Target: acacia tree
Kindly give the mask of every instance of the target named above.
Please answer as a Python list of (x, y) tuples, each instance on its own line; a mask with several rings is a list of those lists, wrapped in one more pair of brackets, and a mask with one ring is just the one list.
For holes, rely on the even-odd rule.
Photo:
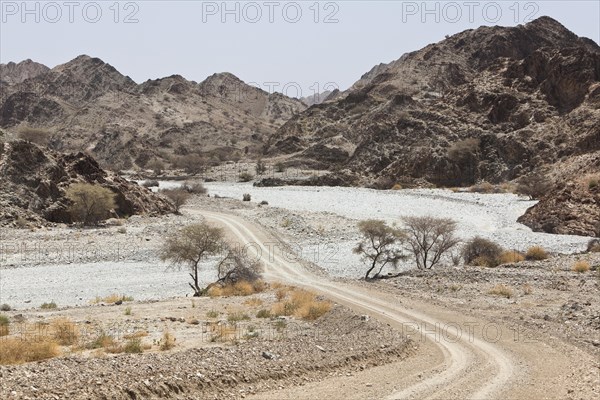
[(66, 197), (71, 201), (71, 205), (69, 209), (71, 216), (75, 222), (80, 222), (84, 225), (94, 225), (110, 216), (111, 211), (117, 208), (115, 201), (116, 194), (110, 190), (99, 185), (84, 183), (74, 183), (66, 191)]
[(358, 227), (363, 237), (362, 241), (358, 243), (357, 247), (353, 250), (354, 253), (362, 255), (363, 259), (370, 262), (370, 266), (365, 275), (365, 280), (368, 280), (371, 273), (379, 265), (379, 269), (375, 276), (378, 276), (386, 265), (390, 264), (396, 268), (398, 262), (406, 257), (398, 245), (404, 238), (403, 234), (399, 231), (387, 225), (384, 221), (376, 220), (366, 220), (358, 223)]
[(201, 288), (199, 282), (199, 263), (206, 257), (220, 253), (225, 247), (224, 233), (222, 229), (203, 222), (184, 227), (175, 234), (167, 239), (162, 247), (160, 256), (163, 261), (170, 261), (174, 264), (185, 265), (190, 268), (190, 275), (192, 282), (188, 284), (194, 291), (194, 297), (200, 297), (204, 291)]
[(546, 175), (536, 172), (531, 174), (520, 179), (516, 189), (516, 192), (521, 195), (527, 196), (531, 200), (536, 200), (542, 197), (548, 193), (552, 188), (552, 182)]
[(459, 243), (459, 239), (455, 236), (456, 228), (456, 222), (451, 219), (426, 216), (424, 217), (409, 217), (404, 219), (405, 227), (404, 232), (407, 238), (407, 241), (414, 256), (418, 269), (430, 269), (439, 263), (443, 255)]
[(227, 246), (225, 257), (217, 264), (217, 270), (218, 280), (213, 284), (209, 285), (209, 287), (215, 284), (228, 285), (243, 281), (250, 282), (254, 282), (260, 279), (263, 267), (259, 260), (248, 257), (247, 251), (237, 246), (235, 247)]
[(161, 190), (161, 194), (162, 193), (169, 198), (175, 207), (176, 214), (180, 214), (180, 208), (188, 201), (191, 196), (190, 192), (184, 189), (164, 189), (166, 190)]

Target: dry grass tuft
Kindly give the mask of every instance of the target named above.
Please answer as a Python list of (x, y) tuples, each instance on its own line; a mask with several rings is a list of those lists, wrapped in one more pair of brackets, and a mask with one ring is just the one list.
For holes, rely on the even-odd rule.
[(529, 295), (533, 293), (533, 287), (531, 285), (526, 283), (522, 286), (523, 294), (525, 295)]
[(293, 316), (307, 320), (314, 320), (328, 312), (331, 308), (331, 303), (327, 301), (322, 301), (318, 300), (315, 294), (302, 289), (288, 288), (285, 290), (286, 296), (273, 305), (272, 312), (274, 316)]
[(175, 347), (176, 338), (168, 331), (165, 331), (160, 342), (160, 350), (165, 351), (167, 351)]
[(499, 260), (501, 264), (508, 264), (521, 262), (525, 260), (525, 256), (521, 253), (517, 251), (506, 251), (501, 254), (501, 255)]
[(237, 282), (232, 285), (227, 285), (223, 286), (219, 285), (212, 286), (207, 292), (207, 295), (212, 298), (222, 297), (239, 296), (249, 296), (258, 293), (262, 292), (268, 288), (268, 286), (264, 281), (258, 280), (254, 282), (243, 281)]
[(254, 297), (245, 301), (243, 304), (248, 306), (251, 307), (259, 307), (263, 305), (264, 304), (263, 300), (262, 300), (258, 298)]
[(534, 246), (530, 248), (529, 248), (526, 254), (526, 259), (529, 260), (536, 260), (538, 261), (547, 259), (549, 257), (547, 253), (543, 247), (539, 246)]
[(0, 315), (0, 337), (9, 335), (10, 328), (10, 323), (9, 318), (3, 315)]
[(591, 268), (591, 266), (589, 262), (582, 260), (578, 260), (572, 267), (572, 271), (579, 273), (581, 273), (588, 272)]
[(102, 297), (98, 296), (93, 300), (90, 302), (93, 304), (97, 304), (102, 303), (113, 304), (119, 302), (130, 302), (134, 300), (133, 297), (114, 293), (110, 295), (105, 297)]
[(46, 337), (42, 338), (6, 338), (0, 339), (0, 365), (15, 364), (45, 360), (58, 356), (60, 352), (58, 343)]
[(505, 297), (509, 299), (509, 298), (513, 297), (513, 290), (508, 287), (504, 285), (500, 284), (498, 284), (488, 292), (489, 294), (494, 295)]
[(54, 320), (50, 324), (50, 330), (54, 339), (62, 346), (70, 346), (76, 344), (79, 338), (79, 331), (77, 325), (68, 318), (59, 318)]

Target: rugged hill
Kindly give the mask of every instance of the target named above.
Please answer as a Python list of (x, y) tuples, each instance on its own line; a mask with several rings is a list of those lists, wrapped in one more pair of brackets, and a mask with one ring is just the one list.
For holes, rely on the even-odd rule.
[(29, 59), (28, 59), (18, 63), (10, 62), (7, 64), (0, 64), (0, 85), (12, 85), (20, 83), (27, 79), (33, 78), (46, 72), (50, 69), (42, 64), (36, 63)]
[(65, 64), (27, 78), (10, 80), (5, 85), (0, 103), (0, 127), (14, 134), (21, 129), (32, 127), (50, 130), (52, 148), (63, 151), (87, 151), (96, 157), (101, 163), (118, 168), (128, 168), (135, 164), (144, 167), (149, 160), (160, 158), (167, 162), (175, 162), (177, 157), (198, 152), (206, 158), (221, 161), (247, 154), (251, 156), (263, 148), (265, 139), (291, 117), (307, 107), (299, 101), (279, 94), (270, 94), (246, 84), (231, 74), (216, 74), (199, 84), (177, 75), (138, 84), (98, 58), (81, 56)]
[(108, 172), (104, 171), (93, 158), (83, 153), (65, 154), (54, 152), (25, 141), (18, 140), (0, 144), (0, 225), (6, 225), (18, 221), (27, 221), (41, 225), (44, 221), (69, 223), (71, 219), (68, 209), (70, 202), (65, 196), (65, 191), (72, 183), (81, 182), (98, 184), (116, 193), (116, 201), (118, 208), (115, 212), (119, 216), (139, 214), (155, 215), (174, 212), (174, 209), (170, 202), (146, 189)]
[(288, 154), (298, 162), (320, 168), (347, 169), (362, 177), (364, 185), (378, 180), (386, 185), (423, 179), (440, 186), (468, 185), (480, 180), (499, 182), (513, 179), (566, 158), (574, 158), (600, 150), (600, 47), (590, 39), (580, 38), (550, 18), (543, 17), (524, 26), (510, 27), (485, 27), (460, 33), (415, 52), (403, 55), (398, 61), (377, 66), (367, 73), (350, 89), (333, 100), (311, 107), (285, 124), (270, 139), (266, 150), (268, 154)]

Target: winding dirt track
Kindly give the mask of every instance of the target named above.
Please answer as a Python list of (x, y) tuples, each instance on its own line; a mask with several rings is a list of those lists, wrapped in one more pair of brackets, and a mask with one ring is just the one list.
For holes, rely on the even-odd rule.
[[(365, 371), (349, 378), (343, 377), (326, 378), (322, 382), (260, 394), (255, 399), (303, 399), (326, 398), (362, 399), (373, 398), (400, 399), (520, 399), (565, 398), (566, 392), (563, 379), (564, 371), (581, 360), (581, 354), (569, 345), (528, 339), (497, 322), (493, 323), (433, 306), (426, 303), (413, 301), (357, 286), (328, 281), (309, 272), (298, 263), (289, 260), (279, 252), (273, 250), (273, 243), (280, 242), (263, 228), (240, 217), (218, 212), (190, 209), (190, 213), (201, 215), (210, 222), (224, 227), (230, 236), (243, 243), (251, 243), (262, 252), (266, 278), (308, 288), (322, 294), (363, 314), (367, 314), (401, 330), (419, 344), (418, 354), (402, 362)], [(386, 338), (371, 338), (383, 342)]]

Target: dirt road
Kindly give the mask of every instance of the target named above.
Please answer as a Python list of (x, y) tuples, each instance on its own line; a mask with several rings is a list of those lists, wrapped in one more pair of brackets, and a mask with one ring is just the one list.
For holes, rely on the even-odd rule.
[[(272, 244), (279, 241), (267, 229), (233, 215), (189, 208), (190, 213), (203, 216), (209, 221), (224, 227), (233, 238), (244, 243), (250, 243), (262, 253), (266, 278), (312, 289), (363, 314), (367, 314), (401, 330), (420, 344), (419, 355), (401, 363), (371, 369), (350, 377), (336, 377), (300, 387), (260, 394), (256, 399), (340, 398), (349, 399), (383, 398), (390, 399), (558, 399), (575, 398), (572, 376), (579, 370), (597, 362), (587, 354), (570, 345), (549, 337), (533, 336), (512, 330), (500, 321), (487, 321), (421, 302), (417, 302), (362, 287), (330, 281), (310, 272), (296, 262), (292, 262), (273, 249)], [(591, 385), (576, 392), (577, 398), (591, 398), (597, 394), (595, 386)], [(370, 340), (385, 342), (385, 338), (364, 338)]]

